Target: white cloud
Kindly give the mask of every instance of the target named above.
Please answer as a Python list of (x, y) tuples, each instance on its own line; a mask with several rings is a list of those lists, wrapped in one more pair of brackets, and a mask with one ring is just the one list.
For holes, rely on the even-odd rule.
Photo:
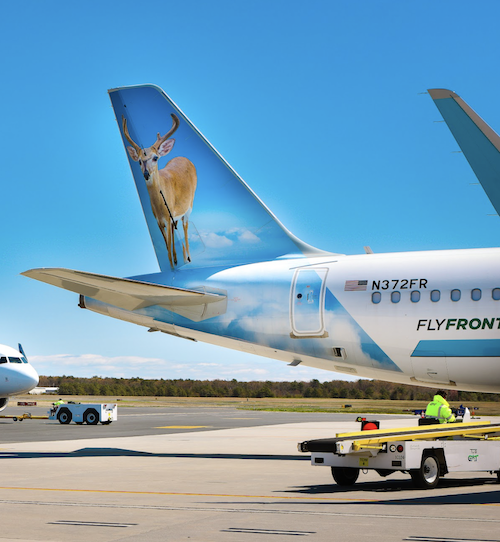
[(233, 241), (226, 237), (225, 236), (216, 234), (216, 233), (211, 232), (209, 233), (201, 234), (203, 242), (207, 247), (212, 248), (221, 248), (228, 247), (233, 245)]
[(226, 359), (222, 356), (221, 362), (214, 362), (196, 361), (184, 363), (152, 357), (126, 356), (107, 356), (92, 354), (73, 355), (69, 354), (56, 354), (52, 355), (36, 355), (30, 356), (30, 360), (40, 375), (51, 376), (60, 376), (91, 377), (96, 376), (120, 378), (127, 378), (138, 377), (146, 379), (182, 379), (189, 378), (203, 380), (216, 380), (214, 379), (249, 381), (253, 380), (288, 381), (300, 380), (307, 381), (314, 379), (322, 381), (341, 378), (346, 379), (345, 375), (340, 375), (303, 366), (291, 367), (282, 362), (248, 355), (249, 361), (243, 362), (230, 356)]
[(206, 247), (213, 248), (223, 248), (231, 246), (235, 243), (242, 243), (248, 245), (260, 243), (261, 239), (256, 235), (247, 229), (237, 227), (216, 232), (214, 231), (206, 231), (200, 232), (200, 236)]
[(121, 378), (140, 376), (146, 378), (159, 378), (163, 377), (168, 368), (169, 363), (160, 358), (151, 358), (135, 356), (123, 356), (109, 357), (93, 354), (72, 355), (68, 354), (56, 354), (45, 356), (30, 356), (30, 361), (40, 375), (60, 376), (64, 375), (84, 377), (105, 376)]
[(239, 241), (249, 244), (255, 244), (260, 242), (261, 241), (258, 236), (257, 236), (248, 230), (244, 230), (238, 237)]

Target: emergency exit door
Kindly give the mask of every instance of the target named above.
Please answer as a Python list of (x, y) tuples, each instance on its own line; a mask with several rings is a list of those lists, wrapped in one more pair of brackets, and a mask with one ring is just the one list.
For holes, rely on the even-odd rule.
[(291, 318), (291, 338), (322, 337), (326, 337), (329, 335), (325, 332), (324, 319), (325, 289), (326, 277), (328, 272), (328, 268), (308, 268), (304, 269), (297, 269), (293, 278), (291, 292), (290, 308)]

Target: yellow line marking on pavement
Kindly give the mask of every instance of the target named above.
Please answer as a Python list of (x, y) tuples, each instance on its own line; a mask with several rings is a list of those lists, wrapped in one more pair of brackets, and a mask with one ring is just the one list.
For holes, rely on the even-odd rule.
[[(37, 491), (52, 492), (85, 493), (108, 494), (139, 495), (179, 496), (211, 497), (215, 497), (259, 499), (309, 501), (323, 501), (327, 500), (332, 502), (341, 501), (366, 502), (377, 503), (382, 502), (389, 503), (393, 502), (382, 499), (356, 498), (322, 496), (320, 497), (294, 496), (258, 495), (236, 494), (210, 493), (182, 492), (141, 491), (121, 490), (83, 489), (61, 488), (0, 487), (0, 491), (7, 490)], [(500, 503), (472, 503), (477, 506), (500, 506)]]
[(156, 427), (154, 428), (167, 429), (185, 429), (204, 428), (208, 428), (213, 426), (197, 426), (199, 425), (193, 426), (173, 425), (171, 426), (164, 426)]
[(259, 495), (233, 494), (206, 493), (186, 492), (171, 492), (149, 491), (113, 490), (89, 489), (53, 488), (7, 487), (0, 487), (0, 490), (46, 491), (47, 492), (66, 492), (89, 493), (108, 494), (139, 495), (183, 496), (212, 497), (244, 498), (255, 499), (253, 498), (280, 500), (286, 499), (291, 500), (318, 500), (345, 501), (382, 502), (381, 499), (367, 499), (336, 497), (318, 497)]

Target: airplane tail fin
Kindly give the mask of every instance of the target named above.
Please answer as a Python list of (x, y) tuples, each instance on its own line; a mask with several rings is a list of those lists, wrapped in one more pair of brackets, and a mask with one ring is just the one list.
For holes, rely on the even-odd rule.
[(499, 216), (500, 214), (500, 137), (454, 92), (444, 89), (429, 89), (428, 91), (435, 103), (462, 151)]
[(160, 267), (163, 272), (184, 266), (197, 267), (240, 264), (286, 257), (298, 257), (326, 254), (300, 241), (285, 228), (164, 92), (158, 86), (147, 85), (112, 89), (109, 93)]

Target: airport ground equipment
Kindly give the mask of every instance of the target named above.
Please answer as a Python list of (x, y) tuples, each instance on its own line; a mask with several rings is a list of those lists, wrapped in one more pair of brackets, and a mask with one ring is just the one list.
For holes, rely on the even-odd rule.
[(49, 410), (48, 414), (50, 420), (57, 420), (62, 424), (68, 424), (72, 421), (78, 424), (83, 424), (96, 425), (100, 422), (102, 424), (109, 424), (113, 421), (117, 421), (117, 404), (81, 403), (68, 402), (60, 405), (55, 405)]
[(20, 422), (26, 419), (48, 419), (48, 416), (34, 416), (29, 413), (24, 413), (20, 415), (0, 415), (0, 418), (7, 419), (11, 419), (15, 422), (19, 421)]
[[(475, 416), (480, 407), (468, 407), (461, 405), (456, 408), (452, 407), (451, 409), (453, 413), (457, 418), (461, 417), (463, 418), (468, 409), (471, 416)], [(411, 412), (415, 415), (423, 417), (425, 416), (426, 408), (421, 409), (405, 409), (406, 412)]]
[(342, 486), (349, 486), (355, 483), (361, 470), (374, 470), (384, 477), (397, 471), (408, 472), (417, 487), (428, 489), (436, 487), (440, 477), (451, 472), (495, 472), (500, 483), (500, 424), (492, 424), (488, 422), (470, 422), (451, 424), (437, 424), (388, 430), (381, 429), (367, 430), (349, 433), (340, 433), (334, 438), (319, 439), (298, 443), (299, 452), (311, 452), (311, 462), (313, 466), (330, 466), (335, 483)]

